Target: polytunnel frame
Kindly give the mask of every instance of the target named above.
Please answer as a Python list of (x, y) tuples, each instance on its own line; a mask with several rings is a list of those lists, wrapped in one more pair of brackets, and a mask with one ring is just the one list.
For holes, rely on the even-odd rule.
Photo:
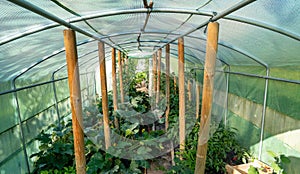
[[(66, 23), (64, 20), (52, 15), (51, 14), (28, 2), (8, 0), (9, 1), (49, 19), (58, 23), (55, 23), (40, 27), (34, 30), (25, 31), (16, 36), (11, 38), (7, 38), (6, 40), (0, 42), (0, 46), (4, 44), (22, 37), (47, 29), (56, 27), (60, 24), (72, 28), (77, 29), (79, 28), (70, 24), (73, 23), (87, 20), (91, 19), (104, 17), (117, 15), (139, 13), (147, 13), (151, 12), (156, 13), (171, 13), (186, 14), (206, 16), (211, 16), (210, 21), (215, 21), (219, 19), (223, 19), (230, 20), (247, 24), (270, 30), (276, 32), (294, 39), (300, 41), (300, 36), (297, 35), (291, 32), (285, 31), (280, 28), (263, 23), (255, 20), (232, 16), (228, 17), (225, 16), (247, 5), (256, 0), (245, 0), (220, 14), (222, 15), (213, 16), (215, 15), (206, 11), (194, 10), (187, 10), (172, 8), (163, 8), (145, 9), (145, 8), (125, 10), (117, 10), (106, 12), (99, 13), (77, 17), (70, 19)], [(84, 32), (81, 30), (77, 31), (81, 33), (93, 38), (100, 40), (107, 38), (113, 37), (114, 35), (106, 35), (102, 37), (92, 36), (89, 32)], [(193, 30), (195, 31), (205, 26), (201, 26)], [(145, 33), (151, 33), (150, 31)], [(167, 34), (172, 34), (171, 32)], [(192, 33), (193, 31), (189, 32)], [(121, 34), (114, 34), (119, 35)]]
[[(202, 28), (207, 25), (211, 21), (215, 21), (219, 19), (224, 19), (231, 20), (252, 25), (273, 31), (289, 37), (300, 41), (300, 37), (290, 32), (284, 31), (279, 28), (275, 28), (264, 23), (260, 23), (256, 21), (248, 19), (243, 19), (235, 17), (225, 17), (229, 14), (255, 1), (256, 0), (246, 0), (239, 3), (229, 8), (221, 13), (214, 16), (206, 12), (200, 12), (199, 10), (193, 11), (195, 10), (170, 9), (166, 8), (150, 9), (140, 8), (142, 9), (121, 10), (117, 10), (103, 13), (99, 13), (85, 16), (82, 16), (69, 20), (69, 23), (60, 18), (59, 18), (28, 2), (17, 0), (18, 1), (7, 0), (9, 1), (47, 18), (58, 23), (73, 29), (85, 35), (96, 39), (101, 41), (103, 39), (113, 37), (108, 35), (103, 37), (98, 37), (88, 32), (86, 32), (75, 26), (70, 23), (88, 20), (90, 19), (109, 16), (125, 14), (153, 12), (164, 13), (180, 13), (189, 14), (193, 15), (193, 14), (205, 16), (211, 16), (211, 19), (205, 22), (198, 27), (182, 35), (179, 35), (173, 40), (166, 42), (166, 44), (173, 42), (178, 38), (185, 36), (197, 30)], [(43, 26), (37, 30), (30, 32), (26, 32), (10, 39), (0, 43), (0, 45), (30, 34), (38, 32), (43, 30)], [(51, 24), (44, 27), (46, 28), (52, 28), (58, 26), (58, 24)], [(112, 47), (119, 46), (118, 44), (114, 45), (104, 42)], [(119, 36), (124, 34), (122, 33), (118, 34), (113, 35), (115, 36)], [(167, 35), (174, 34), (170, 33), (166, 33)], [(134, 33), (139, 34), (138, 31)], [(133, 32), (129, 33), (133, 35)], [(157, 48), (165, 47), (163, 46)]]
[[(292, 80), (288, 80), (279, 78), (275, 78), (269, 77), (269, 67), (265, 64), (263, 62), (258, 62), (263, 65), (264, 64), (266, 69), (266, 76), (256, 76), (254, 77), (265, 78), (266, 80), (265, 85), (264, 100), (264, 104), (262, 123), (262, 131), (263, 133), (264, 119), (265, 112), (266, 106), (266, 100), (267, 96), (268, 84), (269, 79), (283, 81), (291, 83), (295, 83), (300, 84), (300, 82)], [(227, 17), (223, 17), (238, 9), (250, 3), (255, 1), (256, 0), (252, 0), (248, 1), (246, 0), (233, 7), (232, 11), (225, 12), (211, 18), (211, 20), (205, 23), (204, 23), (192, 31), (189, 32), (179, 36), (178, 38), (182, 36), (185, 36), (205, 26), (211, 21), (215, 21), (222, 18), (223, 19), (231, 19)], [(265, 25), (261, 25), (257, 23), (253, 23), (250, 21), (246, 22), (240, 19), (236, 18), (236, 19), (232, 18), (230, 18), (236, 20), (234, 21), (238, 21), (250, 24), (274, 31), (297, 40), (300, 40), (300, 37), (291, 33), (277, 29), (272, 28)], [(66, 23), (66, 22), (62, 20), (58, 23), (60, 23), (88, 36), (96, 39), (99, 40), (99, 38), (74, 26), (73, 27), (70, 23)], [(41, 15), (45, 17), (42, 13), (36, 11), (28, 6), (26, 6), (26, 3), (24, 4), (20, 1), (16, 1), (8, 0), (26, 8)], [(236, 74), (250, 76), (255, 76), (249, 74), (243, 73), (231, 72), (230, 69), (230, 65), (228, 68), (229, 70), (225, 73), (232, 74)], [(261, 141), (260, 146), (262, 146), (262, 140), (263, 136), (261, 132), (261, 136), (260, 139)], [(20, 36), (22, 37), (26, 35), (28, 35), (31, 33), (23, 33), (25, 34)], [(15, 84), (14, 85), (14, 91), (12, 92), (16, 93), (16, 89)], [(168, 42), (169, 43), (174, 42), (177, 38), (175, 39)], [(0, 45), (1, 45), (8, 42), (3, 41)], [(50, 16), (46, 17), (50, 19), (52, 18), (51, 14)], [(58, 26), (60, 25), (55, 24), (57, 25), (53, 25), (53, 27)], [(259, 158), (260, 160), (261, 151), (259, 154)], [(15, 38), (11, 40), (14, 40), (18, 38)], [(4, 93), (2, 92), (0, 94), (1, 95)], [(227, 81), (227, 86), (228, 84), (228, 79)], [(57, 21), (55, 20), (51, 19), (54, 21)], [(109, 45), (111, 44), (105, 43)], [(229, 78), (227, 75), (227, 79)], [(52, 81), (54, 83), (53, 78)], [(50, 26), (47, 27), (51, 27), (51, 24)], [(100, 40), (103, 39), (102, 37)], [(42, 30), (46, 28), (41, 29)]]

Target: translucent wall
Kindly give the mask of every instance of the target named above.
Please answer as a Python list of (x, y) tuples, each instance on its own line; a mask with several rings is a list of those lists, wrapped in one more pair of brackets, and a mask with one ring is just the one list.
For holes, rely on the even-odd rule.
[[(299, 113), (297, 105), (299, 98), (298, 84), (292, 81), (298, 79), (296, 75), (300, 72), (291, 69), (290, 74), (286, 71), (280, 71), (280, 68), (275, 68), (270, 70), (270, 76), (281, 77), (285, 76), (285, 78), (292, 77), (289, 82), (277, 79), (267, 81), (268, 86), (267, 91), (265, 114), (263, 118), (264, 106), (264, 93), (266, 82), (265, 78), (250, 77), (250, 76), (230, 74), (229, 89), (229, 103), (228, 108), (229, 112), (228, 121), (229, 125), (238, 129), (239, 130), (240, 142), (247, 147), (249, 147), (256, 157), (261, 157), (261, 160), (269, 163), (274, 159), (269, 155), (268, 151), (272, 151), (278, 154), (284, 154), (290, 158), (292, 162), (288, 166), (288, 173), (297, 173), (299, 170), (297, 163), (299, 162), (299, 143), (296, 137), (299, 137)], [(251, 73), (253, 75), (255, 71)], [(246, 81), (248, 83), (242, 83)]]
[[(0, 173), (10, 173), (14, 171), (18, 173), (28, 173), (28, 170), (33, 170), (33, 159), (29, 156), (39, 151), (39, 143), (34, 140), (41, 131), (48, 128), (52, 124), (58, 124), (58, 121), (70, 115), (69, 92), (65, 56), (64, 52), (61, 48), (63, 45), (62, 29), (53, 29), (46, 31), (10, 43), (10, 45), (16, 48), (14, 54), (10, 55), (12, 59), (19, 59), (21, 68), (15, 64), (20, 70), (12, 73), (9, 67), (4, 70), (6, 74), (2, 74), (1, 78), (0, 99), (0, 116), (1, 120), (0, 127)], [(94, 47), (90, 48), (89, 42), (79, 35), (78, 38), (78, 47), (79, 63), (82, 82), (82, 91), (85, 101), (88, 95), (95, 92), (95, 56), (97, 61), (97, 44), (93, 43)], [(56, 51), (45, 47), (41, 47), (41, 43), (45, 42), (43, 38), (48, 34), (52, 35), (51, 42), (57, 43), (56, 47)], [(22, 45), (23, 42), (29, 42), (34, 39), (36, 45), (34, 49), (36, 52), (32, 54), (32, 48), (26, 47), (26, 44)], [(9, 55), (7, 47), (0, 47), (5, 50), (4, 54)], [(87, 44), (84, 49), (79, 46)], [(20, 50), (20, 46), (25, 48)]]

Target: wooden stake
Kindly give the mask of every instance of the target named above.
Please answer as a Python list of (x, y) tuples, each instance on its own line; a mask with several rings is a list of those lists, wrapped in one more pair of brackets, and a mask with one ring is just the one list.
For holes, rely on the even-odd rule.
[[(118, 109), (118, 105), (117, 92), (117, 88), (116, 71), (116, 52), (115, 48), (112, 48), (112, 80), (113, 96), (113, 103), (114, 111), (116, 112)], [(118, 120), (116, 116), (114, 116), (114, 124), (117, 129), (119, 128), (119, 125)]]
[(188, 99), (191, 103), (192, 99), (192, 84), (190, 79), (188, 79)]
[(102, 102), (103, 120), (104, 130), (105, 146), (107, 150), (111, 145), (110, 136), (109, 117), (109, 113), (107, 91), (106, 71), (105, 58), (105, 50), (103, 41), (98, 43), (99, 54), (100, 72), (101, 90), (102, 98)]
[(165, 62), (166, 66), (166, 98), (167, 102), (166, 100), (167, 107), (165, 115), (165, 128), (166, 132), (169, 126), (169, 122), (168, 122), (170, 110), (170, 46), (168, 43), (166, 46), (166, 58)]
[(182, 37), (178, 39), (178, 76), (179, 94), (179, 138), (180, 146), (179, 148), (182, 154), (185, 148), (185, 84), (184, 65), (184, 40)]
[[(152, 69), (153, 67), (152, 71), (153, 79), (152, 77), (153, 81), (153, 99), (151, 102), (151, 110), (155, 110), (157, 106), (156, 100), (157, 92), (157, 53), (154, 53), (153, 56), (153, 64)], [(152, 131), (155, 131), (155, 121), (152, 126)], [(153, 101), (153, 104), (152, 102)]]
[(206, 51), (205, 67), (204, 70), (203, 91), (202, 102), (201, 115), (201, 119), (197, 149), (196, 164), (194, 174), (204, 174), (205, 170), (206, 157), (209, 134), (210, 124), (211, 113), (213, 96), (213, 86), (215, 69), (215, 65), (217, 52), (218, 42), (218, 38), (219, 24), (216, 22), (212, 22), (208, 24), (207, 42)]
[(121, 103), (124, 103), (124, 97), (123, 82), (123, 78), (122, 63), (122, 58), (121, 51), (118, 51), (118, 59), (119, 75), (120, 91)]
[(154, 94), (156, 94), (157, 88), (157, 58), (156, 54), (157, 53), (153, 54), (153, 80)]
[(153, 60), (151, 59), (148, 60), (149, 67), (148, 72), (149, 70), (149, 80), (148, 91), (150, 99), (152, 98), (153, 83)]
[[(168, 43), (166, 46), (166, 54), (165, 58), (166, 58), (165, 62), (166, 66), (166, 101), (167, 107), (165, 115), (165, 129), (167, 132), (169, 125), (169, 121), (170, 105), (170, 46)], [(174, 146), (172, 140), (171, 142), (171, 158), (172, 166), (175, 166), (174, 158), (175, 158)]]
[(80, 87), (80, 80), (78, 63), (78, 59), (76, 45), (76, 40), (75, 31), (68, 29), (70, 30), (64, 30), (64, 41), (66, 53), (66, 57), (68, 73), (68, 78), (70, 93), (70, 98), (72, 114), (72, 122), (74, 141), (74, 146), (76, 166), (76, 173), (81, 174), (86, 174), (86, 163), (84, 145), (83, 121), (82, 114), (81, 92)]
[(160, 90), (161, 76), (161, 63), (162, 49), (159, 49), (157, 53), (158, 54), (157, 57), (157, 82), (156, 97), (156, 106), (159, 102), (160, 98), (159, 94)]
[(200, 101), (200, 91), (201, 91), (199, 82), (196, 82), (196, 118), (198, 121), (199, 115)]

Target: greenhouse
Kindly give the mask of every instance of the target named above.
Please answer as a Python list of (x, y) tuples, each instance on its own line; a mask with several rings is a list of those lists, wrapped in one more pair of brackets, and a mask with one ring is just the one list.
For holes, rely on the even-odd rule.
[(0, 174), (38, 173), (49, 174), (83, 173), (94, 174), (132, 174), (136, 173), (149, 174), (186, 174), (190, 173), (199, 174), (244, 174), (268, 174), (275, 173), (296, 174), (300, 172), (300, 1), (292, 0), (281, 1), (277, 0), (191, 0), (187, 1), (177, 0), (85, 0), (1, 0), (0, 5), (0, 121)]

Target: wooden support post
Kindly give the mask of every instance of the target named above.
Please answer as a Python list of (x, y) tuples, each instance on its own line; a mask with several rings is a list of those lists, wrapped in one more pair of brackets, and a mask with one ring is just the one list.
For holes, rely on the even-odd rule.
[(213, 100), (213, 89), (216, 57), (217, 56), (218, 38), (219, 24), (216, 22), (212, 22), (208, 24), (207, 42), (206, 51), (205, 67), (204, 69), (203, 92), (202, 101), (201, 116), (201, 120), (199, 134), (196, 159), (196, 164), (194, 174), (204, 174), (205, 170), (206, 157), (209, 135), (210, 124), (212, 104)]
[(109, 113), (107, 91), (106, 71), (105, 58), (105, 51), (104, 44), (103, 42), (99, 42), (98, 45), (100, 69), (100, 76), (101, 86), (102, 102), (103, 120), (104, 130), (105, 146), (107, 150), (111, 145), (110, 136)]
[[(169, 121), (170, 105), (170, 44), (167, 44), (166, 47), (165, 63), (166, 65), (166, 101), (167, 107), (165, 115), (165, 129), (167, 132), (169, 125)], [(172, 140), (171, 142), (171, 160), (173, 167), (175, 164), (174, 160), (175, 156), (174, 147)]]
[(150, 99), (152, 98), (153, 81), (153, 60), (151, 59), (148, 60), (149, 68), (148, 70), (149, 74), (149, 78), (148, 82), (149, 80), (148, 91)]
[[(152, 69), (153, 67), (152, 71), (153, 79), (152, 77), (153, 81), (153, 98), (151, 100), (151, 108), (152, 106), (151, 110), (155, 110), (157, 106), (156, 100), (157, 92), (157, 53), (154, 53), (153, 56), (153, 64)], [(155, 131), (155, 121), (152, 126), (152, 131)], [(153, 104), (152, 102), (153, 100)]]
[(199, 82), (196, 82), (196, 118), (198, 121), (199, 115), (200, 101), (200, 92), (201, 90)]
[(177, 94), (177, 78), (175, 74), (174, 73), (173, 79), (174, 87), (173, 85), (174, 89), (174, 93)]
[(161, 76), (161, 63), (162, 49), (159, 49), (157, 53), (157, 82), (156, 97), (156, 105), (158, 105), (160, 98), (159, 94), (160, 90)]
[(188, 79), (188, 99), (191, 103), (192, 99), (192, 84), (190, 79)]
[[(114, 111), (116, 112), (118, 109), (118, 103), (117, 92), (117, 88), (116, 71), (116, 52), (115, 48), (112, 48), (112, 80), (113, 96), (113, 103)], [(114, 117), (114, 122), (115, 128), (117, 128), (118, 130), (119, 126), (118, 120), (115, 114)]]
[(123, 82), (123, 78), (122, 63), (122, 56), (121, 51), (118, 51), (118, 59), (119, 75), (120, 91), (121, 103), (124, 103), (124, 95)]
[(82, 114), (81, 92), (80, 87), (80, 79), (78, 63), (78, 58), (76, 46), (76, 37), (74, 31), (69, 29), (64, 31), (64, 41), (66, 53), (66, 57), (68, 73), (68, 80), (69, 84), (70, 98), (72, 114), (72, 122), (74, 141), (74, 146), (76, 166), (76, 173), (81, 174), (86, 174), (86, 163), (84, 145), (83, 121)]
[(153, 89), (154, 87), (153, 91), (154, 89), (154, 94), (156, 94), (157, 88), (157, 57), (156, 53), (154, 54), (153, 55)]
[(185, 84), (184, 65), (184, 40), (182, 37), (178, 39), (178, 76), (179, 94), (179, 138), (180, 146), (179, 148), (182, 154), (185, 148)]
[(165, 115), (165, 128), (166, 132), (169, 126), (169, 122), (168, 122), (170, 110), (170, 46), (168, 43), (166, 46), (165, 65), (166, 63), (166, 100), (167, 100), (166, 102), (167, 106), (165, 107), (167, 107)]

